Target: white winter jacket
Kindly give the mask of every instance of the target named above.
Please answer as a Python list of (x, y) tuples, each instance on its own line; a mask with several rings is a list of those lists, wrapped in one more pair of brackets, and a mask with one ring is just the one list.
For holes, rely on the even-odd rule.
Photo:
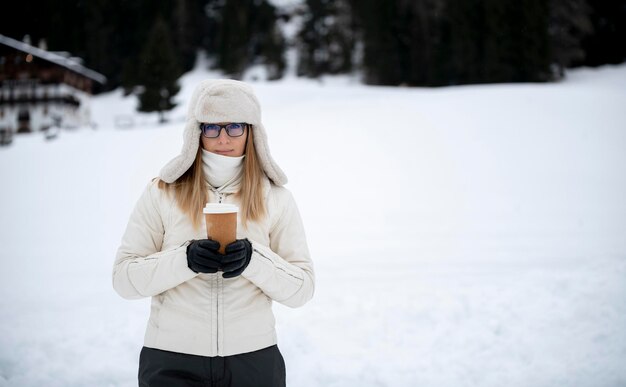
[[(273, 185), (266, 178), (264, 188), (268, 215), (261, 221), (249, 223), (246, 229), (238, 222), (237, 239), (248, 238), (252, 244), (253, 251), (249, 265), (241, 275), (232, 279), (224, 279), (221, 274), (197, 274), (187, 267), (186, 248), (192, 239), (206, 239), (205, 226), (195, 231), (189, 218), (178, 207), (173, 196), (169, 196), (157, 186), (158, 179), (154, 179), (146, 188), (135, 206), (118, 250), (113, 270), (113, 287), (123, 297), (129, 299), (152, 297), (151, 312), (146, 331), (144, 345), (151, 348), (204, 356), (226, 356), (254, 351), (276, 344), (275, 322), (272, 310), (272, 300), (291, 307), (298, 307), (310, 300), (314, 292), (314, 273), (299, 212), (291, 194), (286, 188)], [(210, 202), (237, 203), (234, 195), (222, 194), (218, 196), (209, 190)]]

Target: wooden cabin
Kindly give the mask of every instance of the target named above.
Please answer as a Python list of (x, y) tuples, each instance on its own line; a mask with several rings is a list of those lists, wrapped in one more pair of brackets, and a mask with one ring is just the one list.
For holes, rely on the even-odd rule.
[(46, 131), (52, 128), (76, 128), (90, 125), (90, 115), (89, 102), (94, 82), (103, 84), (107, 81), (103, 75), (83, 66), (80, 59), (71, 57), (68, 53), (53, 52), (4, 36), (0, 34), (0, 143), (9, 141), (13, 134)]

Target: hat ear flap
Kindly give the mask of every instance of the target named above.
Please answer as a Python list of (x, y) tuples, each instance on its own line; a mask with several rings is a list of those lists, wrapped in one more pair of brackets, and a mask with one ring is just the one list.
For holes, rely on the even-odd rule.
[(192, 118), (188, 118), (183, 135), (183, 146), (180, 154), (165, 165), (160, 172), (160, 178), (167, 183), (172, 183), (186, 172), (190, 168), (194, 161), (200, 144), (200, 137), (199, 122)]
[(254, 125), (253, 138), (254, 136), (254, 144), (259, 161), (267, 177), (276, 185), (281, 186), (285, 185), (288, 181), (287, 177), (271, 156), (268, 144), (266, 131), (262, 124)]

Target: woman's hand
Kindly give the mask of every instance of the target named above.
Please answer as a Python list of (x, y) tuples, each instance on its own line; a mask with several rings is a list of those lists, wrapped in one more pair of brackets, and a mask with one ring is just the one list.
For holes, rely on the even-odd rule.
[(222, 254), (218, 251), (220, 246), (219, 242), (208, 239), (194, 240), (187, 248), (187, 255), (188, 267), (196, 273), (215, 273), (218, 271), (223, 271), (222, 278), (233, 278), (239, 276), (246, 268), (250, 261), (252, 253), (252, 247), (250, 242), (246, 239), (240, 239), (227, 245), (225, 249), (225, 254)]
[(252, 247), (250, 242), (246, 239), (240, 239), (227, 245), (225, 249), (225, 253), (221, 260), (222, 265), (221, 270), (223, 271), (222, 278), (231, 278), (239, 276), (247, 267), (250, 261), (252, 253)]
[(221, 261), (224, 256), (218, 252), (220, 246), (219, 242), (208, 239), (203, 239), (199, 240), (194, 240), (187, 248), (187, 255), (188, 267), (193, 271), (197, 273), (215, 273), (219, 270), (221, 270)]

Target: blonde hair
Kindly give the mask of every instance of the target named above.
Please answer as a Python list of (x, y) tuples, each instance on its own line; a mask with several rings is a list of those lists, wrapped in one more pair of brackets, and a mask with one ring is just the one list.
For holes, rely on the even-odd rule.
[[(173, 183), (167, 183), (159, 179), (157, 187), (166, 191), (168, 195), (173, 194), (180, 210), (188, 215), (196, 229), (200, 227), (202, 220), (202, 210), (208, 200), (208, 193), (207, 184), (203, 173), (202, 160), (202, 146), (200, 142), (197, 152), (196, 157), (190, 168)], [(253, 126), (249, 125), (247, 135), (242, 179), (239, 192), (235, 194), (240, 200), (240, 212), (242, 223), (245, 227), (248, 221), (256, 221), (261, 219), (266, 215), (266, 210), (262, 184), (264, 173), (257, 156), (253, 139)]]

